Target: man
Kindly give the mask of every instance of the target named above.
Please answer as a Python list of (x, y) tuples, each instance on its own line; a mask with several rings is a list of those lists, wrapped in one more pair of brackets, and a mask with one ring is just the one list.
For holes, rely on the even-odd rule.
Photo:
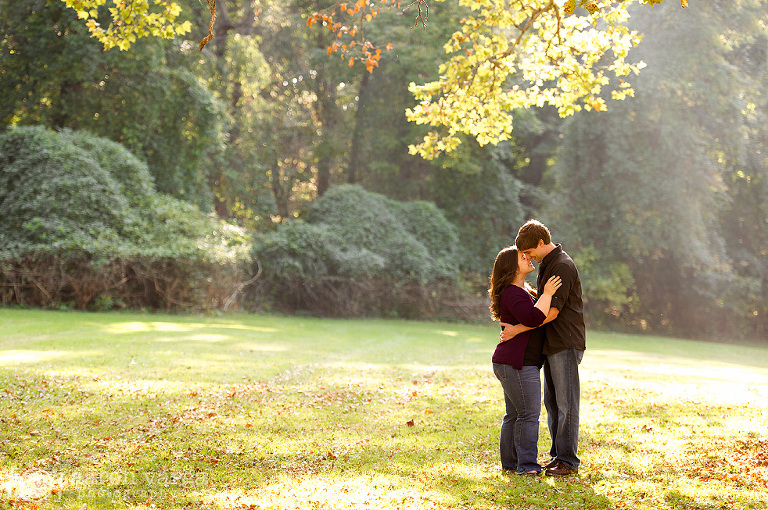
[[(586, 348), (582, 293), (578, 271), (572, 259), (559, 244), (553, 244), (549, 230), (538, 221), (530, 220), (520, 228), (515, 243), (519, 250), (531, 259), (539, 263), (537, 278), (537, 287), (540, 295), (547, 280), (554, 275), (560, 276), (562, 285), (552, 298), (551, 307), (544, 326), (544, 403), (548, 413), (548, 425), (552, 441), (551, 453), (552, 460), (545, 466), (547, 475), (562, 476), (577, 473), (581, 460), (577, 457), (580, 397), (580, 382), (578, 368)], [(520, 325), (514, 326), (504, 325), (500, 340), (506, 341), (522, 331), (530, 329)]]

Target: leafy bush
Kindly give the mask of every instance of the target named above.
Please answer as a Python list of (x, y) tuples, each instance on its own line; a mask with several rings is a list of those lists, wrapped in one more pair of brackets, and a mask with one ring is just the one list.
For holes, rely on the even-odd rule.
[(36, 252), (60, 253), (77, 250), (93, 253), (100, 253), (119, 243), (119, 229), (128, 217), (128, 204), (114, 178), (87, 153), (59, 139), (55, 133), (37, 128), (24, 128), (11, 131), (0, 139), (0, 193), (2, 197), (0, 204), (0, 215), (3, 219), (0, 229), (0, 259), (5, 260)]
[[(263, 306), (274, 306), (282, 310), (293, 311), (303, 310), (324, 315), (357, 315), (366, 314), (416, 317), (441, 313), (439, 302), (449, 296), (457, 302), (458, 265), (456, 253), (457, 237), (455, 229), (434, 204), (423, 202), (401, 203), (352, 185), (333, 187), (310, 206), (305, 219), (285, 223), (274, 232), (262, 235), (255, 241), (253, 254), (263, 270), (258, 297)], [(450, 316), (456, 310), (452, 308), (443, 310)]]
[(234, 227), (205, 215), (192, 205), (157, 193), (147, 166), (118, 144), (87, 133), (67, 130), (54, 132), (41, 127), (25, 127), (11, 130), (0, 136), (0, 278), (2, 301), (47, 306), (72, 300), (82, 309), (93, 303), (119, 303), (125, 306), (178, 307), (200, 308), (221, 306), (243, 278), (242, 263), (247, 260), (249, 247), (246, 237)]
[[(347, 185), (333, 188), (311, 205), (306, 219), (308, 223), (326, 226), (337, 238), (333, 258), (343, 260), (357, 260), (364, 264), (371, 255), (383, 265), (376, 269), (376, 274), (401, 279), (413, 279), (425, 283), (440, 279), (455, 280), (458, 276), (456, 255), (457, 237), (455, 228), (435, 205), (427, 202), (398, 202), (379, 194), (368, 192), (359, 186)], [(365, 270), (357, 270), (348, 266), (342, 274), (353, 276), (357, 273), (368, 274)]]

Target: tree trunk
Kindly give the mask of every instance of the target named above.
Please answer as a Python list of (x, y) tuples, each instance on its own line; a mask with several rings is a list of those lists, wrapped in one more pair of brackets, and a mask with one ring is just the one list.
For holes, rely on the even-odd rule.
[(349, 166), (347, 172), (347, 182), (351, 184), (357, 184), (360, 180), (359, 170), (363, 165), (361, 150), (361, 144), (363, 140), (362, 132), (363, 128), (362, 124), (364, 117), (362, 113), (367, 98), (370, 73), (366, 72), (363, 76), (359, 87), (357, 107), (355, 115), (355, 125), (352, 137)]

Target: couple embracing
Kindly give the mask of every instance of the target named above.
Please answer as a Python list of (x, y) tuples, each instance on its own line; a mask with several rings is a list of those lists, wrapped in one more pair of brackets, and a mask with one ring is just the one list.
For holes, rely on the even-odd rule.
[[(514, 246), (501, 250), (495, 260), (488, 291), (491, 302), (490, 308), (492, 319), (500, 321), (502, 328), (499, 342), (492, 359), (494, 372), (503, 387), (506, 410), (500, 432), (500, 451), (502, 468), (521, 474), (537, 475), (543, 470), (547, 475), (558, 476), (577, 474), (580, 461), (577, 455), (580, 395), (579, 365), (586, 347), (581, 284), (575, 264), (561, 246), (552, 242), (549, 230), (538, 221), (531, 220), (520, 228)], [(545, 466), (539, 465), (537, 448), (541, 403), (541, 367), (544, 377), (544, 402), (548, 415), (548, 426), (552, 441), (550, 452), (551, 459)], [(525, 282), (527, 275), (534, 271), (533, 260), (539, 263), (536, 290)]]

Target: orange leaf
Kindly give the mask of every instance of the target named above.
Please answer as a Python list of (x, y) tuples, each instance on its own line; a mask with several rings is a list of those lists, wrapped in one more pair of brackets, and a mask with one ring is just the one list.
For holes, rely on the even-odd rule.
[(349, 62), (349, 67), (352, 67), (354, 64), (354, 58), (352, 57), (350, 57)]

